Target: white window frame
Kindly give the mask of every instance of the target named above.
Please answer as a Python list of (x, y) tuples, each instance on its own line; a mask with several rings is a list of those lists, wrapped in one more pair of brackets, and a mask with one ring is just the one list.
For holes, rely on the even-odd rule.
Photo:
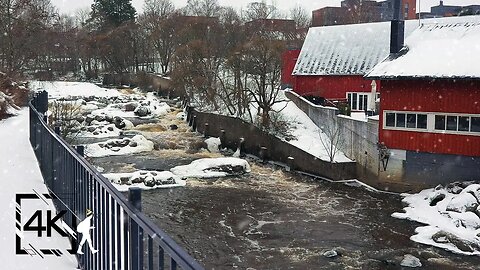
[[(349, 103), (350, 109), (353, 111), (368, 111), (371, 100), (371, 97), (372, 93), (370, 92), (347, 92), (346, 95), (347, 100)], [(352, 104), (350, 104), (350, 99), (349, 101), (348, 96), (351, 95), (352, 97), (352, 102), (353, 100), (353, 96), (354, 94), (357, 95), (356, 102), (356, 107), (354, 110)], [(359, 109), (360, 101), (361, 100), (363, 101), (363, 97), (362, 99), (359, 98), (365, 96), (367, 97), (367, 104), (365, 104), (366, 107), (362, 109)]]
[[(458, 128), (458, 117), (479, 117), (480, 119), (480, 114), (451, 113), (435, 112), (410, 111), (387, 110), (383, 110), (383, 120), (382, 126), (384, 130), (394, 130), (416, 132), (432, 133), (443, 134), (464, 135), (469, 136), (480, 136), (480, 132), (463, 131), (443, 130), (435, 130), (435, 115), (448, 116), (457, 116), (457, 130)], [(427, 114), (427, 128), (425, 129), (401, 127), (394, 127), (386, 126), (386, 117), (387, 113), (405, 114), (407, 118), (407, 114)], [(471, 129), (471, 119), (468, 127)], [(395, 124), (396, 122), (396, 114), (395, 116)]]

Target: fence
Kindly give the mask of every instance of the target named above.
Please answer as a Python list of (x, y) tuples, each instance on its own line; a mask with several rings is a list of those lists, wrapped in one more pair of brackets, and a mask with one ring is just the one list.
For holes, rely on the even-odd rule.
[[(83, 249), (84, 255), (78, 255), (79, 268), (87, 270), (123, 269), (127, 270), (148, 269), (176, 269), (180, 267), (184, 269), (204, 269), (164, 232), (149, 220), (141, 211), (141, 193), (139, 189), (130, 189), (128, 200), (119, 192), (91, 165), (83, 158), (83, 147), (72, 148), (58, 134), (58, 128), (54, 132), (47, 124), (47, 120), (44, 114), (47, 110), (48, 104), (48, 92), (41, 92), (34, 96), (30, 104), (30, 141), (38, 160), (46, 184), (50, 191), (56, 207), (59, 212), (64, 210), (68, 213), (64, 218), (65, 223), (72, 228), (76, 228), (78, 220), (84, 220), (87, 208), (94, 212), (92, 236), (92, 245), (100, 251), (94, 255), (86, 247)], [(69, 252), (75, 255), (77, 247), (77, 239), (71, 237), (72, 248)]]

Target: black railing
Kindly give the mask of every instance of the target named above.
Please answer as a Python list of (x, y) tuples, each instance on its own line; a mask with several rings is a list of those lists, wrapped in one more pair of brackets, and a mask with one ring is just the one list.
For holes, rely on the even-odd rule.
[[(73, 148), (58, 135), (58, 129), (52, 130), (47, 124), (47, 118), (44, 116), (48, 106), (48, 95), (45, 91), (36, 94), (30, 103), (30, 141), (37, 158), (46, 184), (49, 189), (58, 212), (66, 211), (64, 218), (65, 223), (75, 230), (77, 223), (85, 218), (87, 209), (91, 209), (94, 214), (92, 236), (92, 245), (100, 251), (93, 255), (85, 243), (83, 250), (84, 255), (77, 255), (80, 268), (85, 270), (124, 269), (177, 269), (177, 266), (183, 269), (204, 269), (164, 232), (154, 224), (141, 211), (140, 198), (141, 194), (139, 189), (130, 189), (128, 200), (83, 157), (83, 147)], [(78, 239), (71, 237), (72, 249), (68, 251), (75, 255), (78, 245)]]

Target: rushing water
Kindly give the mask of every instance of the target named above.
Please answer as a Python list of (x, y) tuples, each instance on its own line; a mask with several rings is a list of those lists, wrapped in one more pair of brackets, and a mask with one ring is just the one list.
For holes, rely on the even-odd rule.
[[(202, 264), (209, 269), (400, 269), (400, 262), (405, 254), (412, 254), (420, 258), (425, 269), (478, 269), (480, 258), (457, 255), (435, 248), (415, 243), (408, 239), (418, 225), (412, 222), (391, 218), (391, 214), (402, 209), (401, 196), (371, 192), (361, 188), (326, 182), (284, 171), (280, 168), (250, 160), (253, 172), (245, 175), (212, 180), (189, 179), (186, 187), (171, 189), (158, 189), (143, 192), (143, 211)], [(187, 131), (187, 127), (175, 119), (175, 111), (157, 123), (160, 128), (149, 127), (146, 136), (155, 140), (158, 150), (148, 153), (119, 157), (96, 158), (91, 162), (104, 168), (106, 172), (123, 172), (137, 169), (166, 170), (178, 165), (188, 164), (197, 158), (219, 156), (198, 149), (202, 139), (199, 135)], [(324, 258), (323, 253), (334, 248), (340, 255), (333, 258)], [(173, 131), (167, 128), (172, 123), (178, 124), (180, 129)]]

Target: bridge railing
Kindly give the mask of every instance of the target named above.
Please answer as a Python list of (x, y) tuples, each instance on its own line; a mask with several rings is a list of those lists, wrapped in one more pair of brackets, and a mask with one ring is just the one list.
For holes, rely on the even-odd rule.
[[(48, 106), (48, 92), (40, 92), (35, 95), (30, 103), (30, 141), (37, 158), (46, 184), (49, 189), (58, 212), (65, 211), (64, 222), (75, 230), (78, 223), (85, 218), (87, 209), (93, 210), (93, 228), (91, 232), (93, 248), (99, 251), (93, 255), (85, 242), (83, 249), (84, 255), (77, 255), (80, 268), (87, 270), (123, 269), (128, 270), (151, 269), (203, 269), (200, 265), (164, 232), (142, 213), (140, 201), (141, 193), (139, 189), (130, 189), (128, 200), (83, 157), (83, 147), (74, 148), (62, 139), (47, 123), (46, 113)], [(72, 249), (68, 251), (75, 255), (80, 238), (71, 237)]]

